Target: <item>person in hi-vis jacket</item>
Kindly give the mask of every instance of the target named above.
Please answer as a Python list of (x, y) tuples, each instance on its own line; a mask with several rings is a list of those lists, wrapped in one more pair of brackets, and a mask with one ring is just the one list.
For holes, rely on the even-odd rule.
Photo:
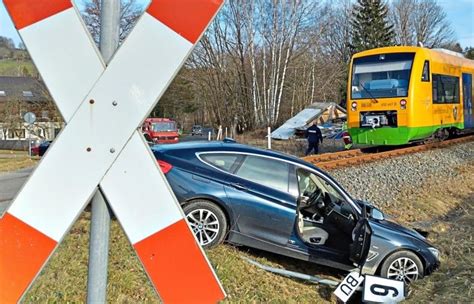
[(305, 135), (308, 141), (308, 147), (306, 151), (305, 155), (309, 155), (314, 149), (314, 154), (318, 154), (319, 150), (319, 143), (323, 143), (323, 139), (321, 131), (317, 125), (317, 121), (313, 121), (313, 122), (312, 126), (307, 129)]

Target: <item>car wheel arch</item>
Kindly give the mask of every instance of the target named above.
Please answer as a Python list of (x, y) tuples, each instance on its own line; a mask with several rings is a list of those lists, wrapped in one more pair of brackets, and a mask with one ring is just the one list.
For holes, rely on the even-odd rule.
[(231, 230), (229, 229), (232, 227), (233, 223), (232, 219), (231, 219), (229, 211), (223, 202), (217, 198), (208, 196), (197, 196), (188, 199), (180, 204), (182, 208), (183, 208), (188, 205), (194, 203), (192, 202), (203, 200), (208, 201), (214, 204), (221, 209), (225, 216), (227, 221), (227, 229)]
[(426, 261), (424, 257), (420, 254), (419, 250), (407, 247), (401, 247), (394, 250), (385, 255), (385, 257), (381, 260), (377, 266), (377, 269), (376, 274), (380, 276), (381, 272), (382, 266), (389, 257), (398, 252), (405, 251), (411, 252), (417, 256), (421, 262), (423, 267), (423, 274), (425, 273), (426, 269)]

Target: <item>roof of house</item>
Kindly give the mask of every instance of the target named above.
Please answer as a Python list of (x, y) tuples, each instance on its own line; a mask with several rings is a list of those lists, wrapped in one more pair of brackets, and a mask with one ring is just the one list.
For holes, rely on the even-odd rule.
[(39, 102), (44, 102), (50, 99), (49, 94), (44, 84), (40, 81), (34, 78), (28, 77), (18, 77), (0, 76), (0, 102), (9, 101), (21, 101), (34, 103)]

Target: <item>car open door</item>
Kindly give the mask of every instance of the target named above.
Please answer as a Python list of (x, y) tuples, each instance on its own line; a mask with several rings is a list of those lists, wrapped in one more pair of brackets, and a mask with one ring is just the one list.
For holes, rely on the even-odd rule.
[(362, 215), (356, 225), (353, 231), (353, 242), (350, 246), (350, 260), (358, 266), (362, 268), (365, 263), (370, 247), (372, 232), (369, 222), (367, 218), (366, 208), (362, 206)]

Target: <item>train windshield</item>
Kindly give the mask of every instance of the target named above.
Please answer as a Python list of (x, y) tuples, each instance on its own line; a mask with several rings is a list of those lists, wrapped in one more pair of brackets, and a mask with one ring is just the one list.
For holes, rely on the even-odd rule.
[(408, 97), (408, 89), (412, 65), (414, 57), (414, 53), (395, 53), (391, 54), (381, 54), (368, 56), (354, 59), (352, 71), (353, 71), (351, 87), (351, 99), (377, 98), (402, 97)]

